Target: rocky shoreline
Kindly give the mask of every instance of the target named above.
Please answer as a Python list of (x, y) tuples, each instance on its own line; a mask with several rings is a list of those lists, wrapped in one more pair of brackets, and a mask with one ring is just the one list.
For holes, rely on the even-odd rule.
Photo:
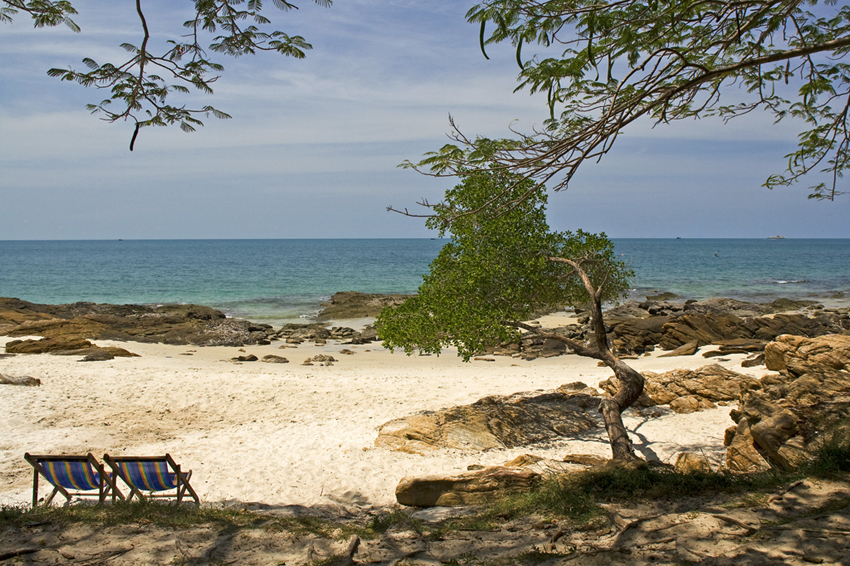
[[(327, 328), (326, 323), (288, 324), (278, 328), (241, 319), (230, 318), (220, 311), (202, 305), (117, 305), (80, 302), (71, 304), (51, 305), (38, 304), (14, 298), (0, 298), (0, 334), (12, 337), (41, 336), (42, 340), (25, 340), (7, 345), (7, 353), (77, 353), (95, 348), (88, 340), (112, 340), (116, 341), (201, 346), (237, 346), (264, 345), (280, 339), (296, 343), (305, 340), (319, 341), (331, 339), (344, 340), (355, 344), (368, 342), (377, 339), (374, 330), (368, 327), (360, 331), (342, 327)], [(382, 306), (369, 304), (373, 297), (362, 294), (358, 316), (375, 316)], [(329, 312), (350, 313), (354, 302), (348, 299), (348, 308)]]
[[(324, 305), (316, 323), (288, 324), (278, 328), (241, 319), (230, 318), (220, 311), (202, 305), (119, 305), (88, 303), (44, 305), (13, 298), (0, 298), (0, 334), (12, 337), (41, 336), (45, 339), (7, 346), (7, 353), (78, 352), (94, 348), (88, 340), (100, 340), (202, 346), (240, 346), (261, 345), (281, 340), (291, 343), (334, 340), (355, 344), (367, 343), (378, 339), (371, 325), (359, 331), (345, 327), (329, 327), (329, 321), (375, 317), (384, 307), (402, 303), (409, 296), (340, 292)], [(714, 356), (735, 353), (752, 354), (754, 364), (762, 363), (761, 353), (768, 342), (785, 333), (811, 338), (828, 334), (850, 333), (850, 308), (826, 308), (810, 302), (781, 299), (766, 304), (750, 303), (721, 298), (702, 301), (671, 302), (650, 300), (642, 302), (631, 301), (606, 311), (606, 324), (615, 354), (627, 358), (641, 355), (659, 348), (671, 351), (669, 355), (690, 355), (709, 344), (722, 346), (703, 355)], [(567, 354), (563, 342), (527, 334), (519, 342), (502, 344), (486, 351), (481, 355), (501, 355), (530, 360)], [(581, 341), (592, 339), (592, 330), (584, 313), (576, 308), (577, 322), (550, 331)]]

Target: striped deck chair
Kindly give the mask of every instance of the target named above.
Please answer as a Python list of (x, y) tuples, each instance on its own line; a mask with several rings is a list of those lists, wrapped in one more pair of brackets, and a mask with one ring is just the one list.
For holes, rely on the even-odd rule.
[(144, 498), (143, 492), (148, 492), (148, 497), (163, 498), (175, 498), (178, 504), (185, 498), (194, 499), (196, 505), (200, 504), (199, 498), (189, 483), (191, 472), (183, 472), (170, 455), (151, 457), (117, 457), (113, 458), (105, 453), (104, 460), (131, 490), (128, 501), (135, 497)]
[(103, 503), (110, 495), (113, 501), (118, 497), (124, 500), (124, 495), (118, 489), (111, 474), (106, 473), (103, 467), (94, 457), (91, 453), (84, 456), (80, 455), (32, 455), (25, 453), (25, 460), (34, 468), (33, 483), (33, 508), (37, 507), (38, 499), (39, 476), (43, 476), (54, 488), (49, 497), (45, 500), (44, 504), (49, 505), (57, 493), (61, 493), (69, 503), (73, 497), (97, 497), (99, 503)]

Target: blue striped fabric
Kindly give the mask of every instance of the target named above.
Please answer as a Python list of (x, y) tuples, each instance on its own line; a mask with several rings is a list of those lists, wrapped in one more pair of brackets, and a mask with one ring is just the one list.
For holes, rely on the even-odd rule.
[(74, 460), (68, 461), (58, 460), (41, 460), (39, 463), (45, 472), (45, 476), (51, 484), (61, 486), (66, 489), (71, 489), (81, 491), (100, 489), (100, 478), (98, 473), (93, 470), (91, 465), (88, 461)]
[(141, 491), (161, 491), (175, 488), (177, 484), (177, 475), (168, 471), (168, 463), (165, 461), (127, 461), (118, 463), (118, 465), (123, 479), (128, 485)]

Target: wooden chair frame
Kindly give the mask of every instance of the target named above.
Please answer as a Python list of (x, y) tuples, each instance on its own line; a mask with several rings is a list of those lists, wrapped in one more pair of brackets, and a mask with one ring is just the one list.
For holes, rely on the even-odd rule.
[[(130, 501), (135, 495), (141, 499), (150, 498), (174, 498), (179, 505), (185, 497), (193, 499), (196, 505), (200, 505), (200, 499), (189, 482), (192, 472), (184, 472), (168, 453), (163, 456), (119, 457), (111, 457), (106, 453), (103, 458), (106, 463), (112, 470), (115, 477), (119, 477), (130, 489), (130, 493), (126, 500)], [(158, 490), (150, 490), (143, 486), (138, 485), (133, 479), (127, 475), (120, 465), (127, 463), (144, 463), (149, 462), (165, 465), (167, 470), (175, 476), (175, 486)], [(147, 496), (143, 495), (143, 491), (149, 491)], [(173, 490), (173, 493), (160, 493)]]
[[(38, 501), (39, 475), (43, 476), (48, 483), (55, 488), (43, 503), (48, 506), (53, 500), (57, 493), (61, 494), (66, 498), (66, 502), (70, 502), (73, 497), (98, 497), (98, 503), (103, 503), (111, 495), (113, 503), (118, 498), (125, 500), (124, 496), (115, 483), (115, 476), (106, 472), (102, 464), (90, 453), (86, 455), (33, 455), (26, 453), (23, 458), (33, 467), (33, 508), (37, 507)], [(42, 464), (71, 463), (88, 464), (92, 470), (98, 474), (99, 484), (97, 488), (97, 493), (92, 493), (95, 488), (83, 489), (75, 489), (55, 483), (51, 473)]]

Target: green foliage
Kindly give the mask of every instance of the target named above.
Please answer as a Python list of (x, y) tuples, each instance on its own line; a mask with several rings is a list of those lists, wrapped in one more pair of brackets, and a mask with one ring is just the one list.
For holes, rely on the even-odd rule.
[(807, 464), (807, 470), (818, 475), (827, 476), (850, 473), (850, 420), (845, 419), (834, 426), (823, 435), (821, 443), (815, 454), (815, 458)]
[(32, 18), (34, 27), (52, 27), (63, 23), (74, 32), (79, 32), (80, 28), (68, 17), (77, 13), (70, 2), (65, 0), (1, 0), (0, 5), (0, 22), (11, 23), (14, 15), (21, 11), (29, 14)]
[[(586, 272), (595, 287), (601, 287), (603, 300), (616, 299), (626, 290), (631, 271), (615, 259), (611, 242), (602, 234), (551, 232), (545, 218), (546, 193), (535, 191), (533, 181), (505, 172), (467, 174), (460, 184), (447, 192), (445, 201), (433, 207), (435, 215), (427, 220), (428, 226), (451, 238), (431, 264), (417, 295), (399, 306), (385, 309), (376, 320), (376, 328), (386, 347), (411, 353), (415, 350), (438, 354), (446, 344), (455, 345), (465, 361), (489, 346), (517, 338), (517, 331), (510, 323), (525, 320), (536, 311), (589, 301), (588, 292), (574, 267), (551, 261), (552, 256), (572, 259)], [(475, 214), (465, 214), (459, 211), (479, 209), (489, 204), (494, 207)], [(492, 212), (508, 201), (514, 206), (501, 213)]]
[[(182, 104), (174, 105), (170, 103), (172, 93), (187, 94), (193, 89), (205, 94), (213, 94), (212, 85), (219, 77), (224, 68), (208, 56), (202, 44), (204, 33), (213, 35), (207, 48), (214, 52), (236, 57), (261, 51), (270, 51), (301, 60), (312, 46), (301, 36), (291, 36), (281, 31), (264, 31), (261, 27), (272, 23), (263, 13), (262, 0), (194, 0), (195, 8), (194, 18), (182, 24), (189, 32), (178, 40), (168, 40), (161, 55), (154, 53), (149, 43), (151, 35), (140, 1), (135, 2), (142, 33), (140, 44), (124, 43), (120, 46), (131, 55), (121, 63), (99, 63), (90, 57), (82, 59), (87, 71), (53, 68), (47, 71), (49, 76), (109, 91), (109, 97), (96, 104), (86, 105), (92, 113), (102, 115), (104, 120), (111, 122), (128, 119), (136, 124), (130, 145), (131, 152), (141, 127), (178, 125), (184, 132), (194, 132), (196, 126), (202, 126), (201, 115), (224, 119), (231, 118), (228, 114), (208, 105), (193, 109)], [(69, 1), (29, 0), (0, 0), (0, 22), (10, 22), (20, 10), (30, 14), (36, 27), (54, 26), (64, 22), (75, 31), (80, 30), (67, 14), (77, 14)], [(273, 0), (273, 4), (281, 10), (287, 11), (298, 7), (284, 0)], [(312, 0), (319, 5), (330, 7), (332, 0)]]
[[(495, 161), (496, 165), (542, 181), (563, 173), (556, 189), (565, 188), (580, 165), (607, 153), (623, 128), (642, 118), (659, 123), (716, 114), (727, 120), (760, 109), (771, 113), (777, 121), (794, 117), (801, 128), (797, 150), (787, 156), (786, 172), (768, 177), (765, 187), (788, 185), (811, 173), (816, 182), (810, 189), (812, 198), (832, 199), (841, 193), (837, 183), (850, 165), (850, 132), (847, 113), (850, 108), (850, 66), (844, 60), (850, 48), (850, 6), (830, 0), (802, 2), (779, 0), (745, 3), (729, 0), (694, 2), (674, 0), (484, 0), (467, 12), (469, 22), (480, 24), (482, 46), (506, 41), (516, 46), (520, 69), (517, 89), (547, 93), (549, 119), (542, 130), (527, 135), (519, 134), (495, 154), (484, 159), (476, 155), (480, 140), (471, 140), (455, 129), (455, 141), (410, 167), (429, 170), (435, 175), (456, 174), (460, 169), (483, 168)], [(534, 46), (538, 51), (533, 57), (521, 60), (522, 46)]]

